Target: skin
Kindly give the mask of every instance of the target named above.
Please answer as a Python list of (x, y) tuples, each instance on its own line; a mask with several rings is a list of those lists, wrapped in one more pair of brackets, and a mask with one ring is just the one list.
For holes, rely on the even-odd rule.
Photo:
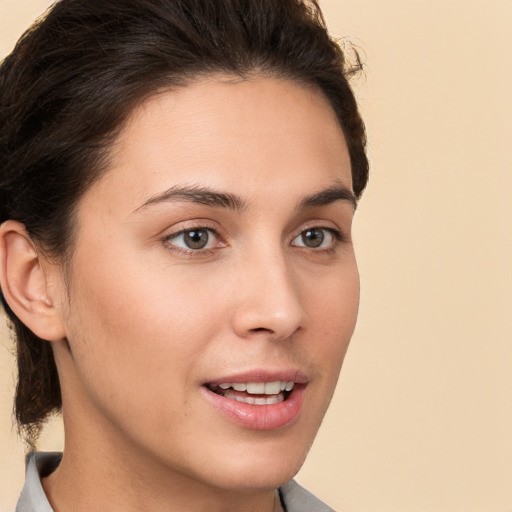
[[(356, 320), (359, 297), (359, 279), (351, 238), (354, 203), (345, 196), (298, 208), (305, 198), (335, 188), (352, 189), (350, 161), (343, 134), (327, 100), (317, 90), (283, 80), (255, 76), (242, 82), (218, 75), (151, 98), (135, 110), (113, 148), (108, 172), (81, 198), (77, 210), (77, 234), (71, 265), (65, 276), (60, 266), (42, 261), (46, 283), (43, 296), (54, 312), (53, 348), (62, 385), (66, 446), (61, 466), (42, 483), (56, 512), (90, 510), (273, 511), (272, 490), (297, 474), (329, 405)], [(255, 369), (271, 370), (297, 369), (308, 377), (302, 410), (293, 423), (270, 431), (242, 427), (220, 414), (204, 396), (203, 384), (218, 378)], [(164, 197), (178, 186), (236, 195), (237, 205), (201, 204), (186, 196)], [(182, 230), (209, 229), (206, 249), (187, 249)], [(325, 240), (320, 247), (306, 247), (302, 234), (310, 228), (320, 228)]]

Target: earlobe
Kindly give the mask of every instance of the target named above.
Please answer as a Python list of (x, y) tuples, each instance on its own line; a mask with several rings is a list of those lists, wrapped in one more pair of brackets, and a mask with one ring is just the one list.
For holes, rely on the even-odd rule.
[(56, 341), (65, 338), (64, 327), (59, 309), (56, 305), (56, 297), (49, 296), (49, 285), (42, 258), (36, 249), (27, 233), (23, 224), (9, 219), (0, 226), (0, 285), (5, 299), (14, 313), (36, 336), (49, 341)]

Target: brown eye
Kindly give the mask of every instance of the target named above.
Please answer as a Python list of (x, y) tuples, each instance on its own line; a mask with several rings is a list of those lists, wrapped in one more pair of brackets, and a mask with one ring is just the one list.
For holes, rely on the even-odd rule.
[(205, 228), (196, 228), (184, 230), (167, 237), (166, 242), (181, 249), (190, 250), (196, 250), (209, 249), (215, 243), (216, 237), (212, 229)]
[(316, 227), (314, 228), (310, 228), (303, 231), (292, 241), (292, 245), (299, 247), (314, 249), (328, 249), (334, 247), (336, 241), (340, 241), (342, 239), (341, 235), (338, 231), (328, 228)]
[(305, 247), (316, 248), (321, 246), (325, 239), (324, 230), (316, 228), (312, 229), (305, 230), (301, 235), (301, 239)]
[(203, 249), (208, 243), (209, 235), (207, 230), (202, 229), (200, 230), (196, 230), (186, 231), (183, 235), (183, 240), (186, 246), (191, 249)]

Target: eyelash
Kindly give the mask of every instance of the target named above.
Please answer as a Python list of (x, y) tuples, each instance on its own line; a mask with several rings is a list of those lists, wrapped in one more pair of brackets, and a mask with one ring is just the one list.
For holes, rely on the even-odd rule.
[(328, 247), (309, 247), (305, 245), (295, 245), (295, 247), (312, 250), (316, 252), (322, 252), (326, 253), (334, 251), (340, 242), (341, 244), (345, 239), (342, 232), (336, 229), (331, 227), (321, 226), (312, 226), (302, 230), (298, 235), (294, 237), (292, 241), (304, 236), (305, 233), (313, 231), (320, 231), (324, 232), (324, 238), (327, 232), (333, 239)]
[[(218, 232), (214, 227), (206, 225), (200, 225), (194, 226), (187, 227), (176, 232), (166, 236), (162, 241), (168, 250), (175, 252), (193, 256), (198, 256), (207, 254), (215, 250), (215, 248), (203, 249), (195, 249), (176, 246), (170, 242), (187, 233), (205, 231), (209, 233), (209, 237), (213, 233), (214, 237), (218, 239), (220, 236)], [(226, 246), (226, 243), (221, 246)]]
[[(214, 235), (215, 238), (221, 238), (218, 232), (214, 227), (205, 225), (187, 227), (176, 232), (166, 236), (163, 240), (164, 245), (171, 251), (193, 256), (199, 256), (208, 254), (217, 249), (219, 247), (207, 248), (209, 249), (201, 248), (196, 249), (190, 248), (180, 247), (170, 242), (188, 233), (194, 232), (206, 232)], [(316, 230), (326, 232), (334, 238), (329, 247), (309, 247), (305, 245), (292, 245), (301, 249), (308, 249), (320, 253), (328, 253), (334, 251), (338, 244), (345, 242), (344, 234), (335, 228), (323, 226), (312, 226), (301, 230), (297, 235), (293, 237), (292, 242), (302, 236), (307, 232)], [(224, 243), (220, 247), (225, 247), (228, 245)]]

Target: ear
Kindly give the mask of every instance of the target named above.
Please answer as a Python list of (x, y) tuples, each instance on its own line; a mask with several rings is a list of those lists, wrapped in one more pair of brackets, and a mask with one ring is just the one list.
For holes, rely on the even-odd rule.
[(59, 308), (55, 306), (61, 303), (58, 296), (58, 287), (49, 285), (45, 264), (49, 265), (35, 247), (27, 233), (23, 224), (9, 219), (0, 226), (0, 284), (4, 298), (13, 312), (36, 336), (49, 341), (56, 341), (65, 338), (65, 332)]

